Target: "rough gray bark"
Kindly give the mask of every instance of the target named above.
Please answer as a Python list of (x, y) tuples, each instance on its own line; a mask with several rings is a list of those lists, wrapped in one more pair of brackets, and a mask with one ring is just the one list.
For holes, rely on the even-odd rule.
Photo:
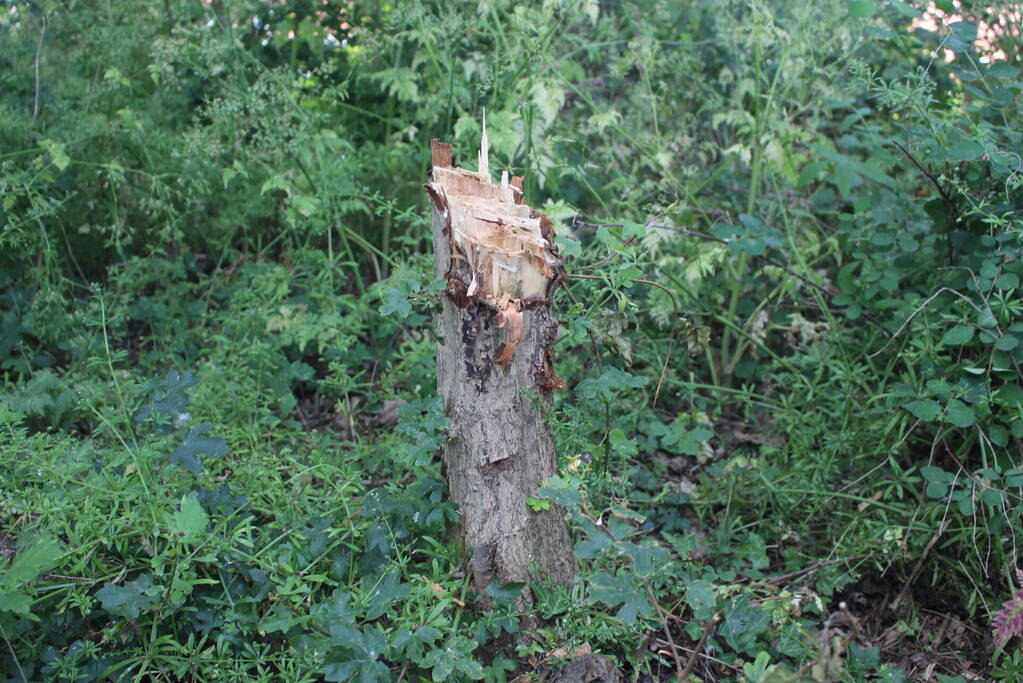
[(521, 178), (491, 183), (486, 160), (485, 132), (479, 173), (451, 167), (451, 147), (434, 140), (432, 182), (425, 185), (433, 207), (434, 245), (437, 277), (449, 282), (435, 320), (440, 336), (437, 353), (438, 391), (451, 424), (444, 457), (450, 494), (462, 517), (462, 532), (472, 555), (469, 565), (475, 587), (481, 594), (494, 576), (503, 583), (550, 579), (566, 584), (573, 579), (577, 567), (561, 509), (532, 511), (524, 500), (536, 494), (542, 481), (557, 472), (554, 440), (542, 417), (550, 405), (550, 392), (563, 385), (553, 372), (552, 348), (557, 335), (557, 319), (551, 307), (551, 294), (564, 276), (549, 219), (521, 203)]

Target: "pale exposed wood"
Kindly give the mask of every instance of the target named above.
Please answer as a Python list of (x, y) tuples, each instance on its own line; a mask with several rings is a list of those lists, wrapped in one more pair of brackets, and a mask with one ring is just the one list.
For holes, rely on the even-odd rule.
[(434, 243), (437, 276), (449, 282), (436, 322), (440, 337), (437, 354), (438, 390), (451, 425), (443, 456), (451, 495), (462, 516), (462, 530), (473, 555), (469, 566), (478, 592), (494, 578), (502, 582), (550, 579), (564, 583), (575, 577), (575, 557), (560, 509), (533, 512), (525, 502), (557, 470), (553, 436), (541, 418), (550, 405), (549, 391), (563, 385), (553, 372), (552, 348), (557, 335), (557, 320), (551, 308), (551, 294), (563, 276), (562, 262), (554, 243), (550, 221), (521, 202), (521, 178), (491, 183), (483, 146), (478, 157), (482, 173), (441, 165), (446, 159), (434, 143), (432, 181), (426, 187), (433, 209)]

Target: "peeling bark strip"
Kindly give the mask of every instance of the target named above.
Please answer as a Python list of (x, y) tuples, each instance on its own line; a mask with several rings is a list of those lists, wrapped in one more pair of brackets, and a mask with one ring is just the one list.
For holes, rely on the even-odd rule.
[[(451, 145), (432, 141), (432, 181), (425, 186), (433, 207), (434, 245), (437, 276), (449, 283), (436, 322), (441, 338), (437, 352), (438, 389), (451, 425), (444, 455), (450, 493), (462, 516), (465, 539), (473, 554), (469, 566), (477, 592), (481, 594), (494, 577), (502, 583), (551, 579), (563, 583), (571, 581), (577, 571), (574, 555), (561, 510), (532, 511), (524, 500), (536, 494), (542, 481), (557, 472), (553, 437), (541, 418), (550, 406), (550, 392), (565, 385), (554, 375), (552, 348), (557, 336), (557, 320), (551, 308), (552, 292), (565, 276), (550, 220), (522, 203), (521, 178), (493, 183), (489, 175), (485, 131), (479, 157), (479, 173), (451, 166)], [(531, 601), (527, 590), (521, 602)]]

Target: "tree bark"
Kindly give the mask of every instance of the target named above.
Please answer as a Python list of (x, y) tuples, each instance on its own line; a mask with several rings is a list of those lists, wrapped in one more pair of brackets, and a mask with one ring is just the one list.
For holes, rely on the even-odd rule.
[[(549, 580), (568, 584), (575, 576), (576, 562), (561, 509), (533, 511), (525, 499), (536, 495), (542, 481), (556, 473), (555, 441), (543, 417), (550, 407), (550, 392), (564, 386), (553, 371), (553, 351), (558, 322), (552, 307), (552, 293), (565, 277), (550, 220), (522, 203), (521, 178), (491, 183), (484, 132), (478, 173), (451, 166), (451, 147), (436, 140), (432, 142), (432, 181), (426, 185), (433, 209), (433, 231), (436, 274), (448, 282), (435, 323), (441, 336), (437, 351), (438, 390), (451, 425), (443, 455), (450, 494), (461, 513), (464, 538), (471, 551), (470, 569), (475, 589), (480, 595), (495, 576), (501, 583)], [(527, 590), (520, 601), (531, 601)]]

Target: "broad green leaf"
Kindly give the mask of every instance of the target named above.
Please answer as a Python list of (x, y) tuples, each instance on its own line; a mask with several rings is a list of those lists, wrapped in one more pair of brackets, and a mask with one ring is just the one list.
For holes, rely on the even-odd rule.
[(578, 541), (575, 545), (575, 554), (581, 559), (586, 560), (595, 558), (601, 551), (609, 546), (612, 542), (611, 538), (605, 530), (599, 527), (583, 517), (580, 523), (586, 535), (585, 539)]
[(1006, 334), (995, 341), (995, 348), (1001, 351), (1007, 352), (1016, 348), (1019, 343), (1019, 339), (1015, 336), (1011, 334)]
[(258, 629), (262, 634), (286, 631), (299, 621), (296, 615), (281, 604), (276, 604), (271, 609), (259, 622)]
[(912, 19), (920, 17), (922, 13), (917, 9), (902, 0), (888, 0), (889, 5), (905, 18)]
[(1010, 290), (1019, 287), (1020, 281), (1018, 276), (1013, 273), (1003, 273), (997, 277), (995, 281), (995, 286), (1003, 290)]
[(186, 540), (195, 540), (204, 533), (209, 522), (209, 517), (193, 492), (182, 497), (179, 508), (170, 518), (170, 527), (173, 532), (180, 535)]
[(31, 597), (26, 593), (14, 591), (0, 591), (0, 613), (5, 611), (10, 612), (24, 616), (30, 616), (31, 601)]
[(941, 343), (946, 346), (955, 345), (962, 345), (967, 343), (974, 337), (974, 327), (967, 325), (956, 325), (947, 331), (942, 338)]
[(577, 257), (582, 255), (581, 243), (574, 239), (561, 235), (557, 235), (555, 240), (559, 247), (563, 256), (569, 258)]
[(466, 677), (472, 680), (477, 680), (483, 677), (483, 669), (471, 655), (477, 645), (475, 641), (463, 636), (452, 636), (445, 641), (442, 646), (433, 650), (420, 660), (419, 664), (425, 668), (432, 668), (431, 675), (433, 680), (438, 682), (447, 680), (456, 671), (461, 673)]
[(661, 446), (671, 452), (686, 455), (698, 455), (701, 450), (701, 445), (714, 436), (713, 432), (706, 427), (698, 426), (692, 429), (687, 429), (681, 420), (676, 420), (670, 426), (669, 432), (661, 438)]
[(863, 647), (854, 642), (850, 644), (849, 655), (850, 661), (862, 671), (867, 671), (875, 668), (880, 665), (880, 647)]
[(995, 393), (995, 398), (998, 403), (1004, 406), (1012, 408), (1023, 405), (1023, 388), (1018, 384), (1005, 384), (998, 389)]
[(224, 455), (228, 450), (226, 442), (223, 438), (203, 436), (212, 428), (209, 424), (198, 424), (190, 430), (183, 443), (172, 452), (170, 458), (171, 464), (178, 465), (196, 475), (204, 470), (200, 460), (200, 456), (215, 458)]
[(10, 564), (5, 570), (0, 565), (0, 588), (15, 590), (33, 581), (43, 572), (53, 567), (62, 555), (63, 551), (61, 547), (52, 537), (41, 537), (26, 548), (18, 550)]
[(709, 581), (703, 580), (698, 580), (689, 584), (686, 589), (686, 600), (692, 611), (694, 616), (697, 620), (704, 621), (712, 617), (715, 600), (713, 586)]
[(1003, 492), (993, 488), (984, 488), (981, 494), (981, 500), (990, 507), (1000, 507), (1005, 499)]
[(156, 604), (158, 597), (162, 591), (160, 587), (153, 585), (151, 575), (143, 574), (137, 579), (120, 586), (107, 582), (96, 594), (104, 610), (116, 616), (120, 616), (133, 620), (138, 618), (141, 613), (150, 609)]
[(956, 426), (962, 428), (971, 427), (975, 422), (975, 415), (973, 409), (957, 399), (953, 399), (948, 402), (946, 413), (947, 421)]
[(605, 572), (598, 572), (592, 576), (590, 584), (590, 598), (611, 607), (622, 604), (616, 616), (626, 624), (633, 624), (638, 616), (647, 616), (652, 613), (652, 609), (645, 594), (635, 586), (627, 572), (623, 571), (613, 577)]
[(877, 8), (874, 0), (850, 0), (848, 7), (848, 13), (850, 17), (857, 18), (868, 18), (874, 15)]
[(954, 475), (934, 466), (924, 466), (920, 468), (920, 474), (926, 481), (933, 482), (948, 482), (954, 479)]
[(755, 651), (758, 636), (766, 630), (771, 622), (770, 612), (750, 606), (746, 597), (734, 599), (723, 611), (724, 619), (719, 628), (719, 632), (734, 650), (751, 654)]
[(630, 222), (625, 222), (623, 225), (623, 234), (625, 238), (634, 237), (643, 237), (647, 232), (646, 226), (640, 223)]
[(611, 431), (609, 437), (610, 443), (615, 452), (625, 457), (635, 457), (638, 453), (638, 447), (636, 441), (627, 437), (621, 429), (616, 428)]
[(977, 36), (977, 25), (971, 22), (959, 21), (949, 24), (950, 32), (943, 45), (957, 53), (962, 53), (969, 52)]
[(371, 620), (376, 619), (383, 615), (390, 605), (408, 595), (411, 590), (409, 586), (400, 582), (397, 569), (386, 573), (369, 591), (369, 599), (366, 614), (366, 619)]
[(927, 422), (931, 422), (937, 419), (941, 412), (941, 408), (938, 403), (930, 399), (911, 401), (903, 406), (916, 417)]
[(557, 475), (553, 475), (543, 482), (539, 491), (539, 495), (552, 500), (562, 506), (570, 507), (581, 503), (580, 482), (576, 477), (563, 478)]
[(395, 316), (400, 319), (408, 317), (412, 311), (412, 307), (405, 295), (400, 291), (394, 288), (388, 288), (384, 290), (383, 299), (383, 303), (379, 309), (379, 314), (386, 317)]

